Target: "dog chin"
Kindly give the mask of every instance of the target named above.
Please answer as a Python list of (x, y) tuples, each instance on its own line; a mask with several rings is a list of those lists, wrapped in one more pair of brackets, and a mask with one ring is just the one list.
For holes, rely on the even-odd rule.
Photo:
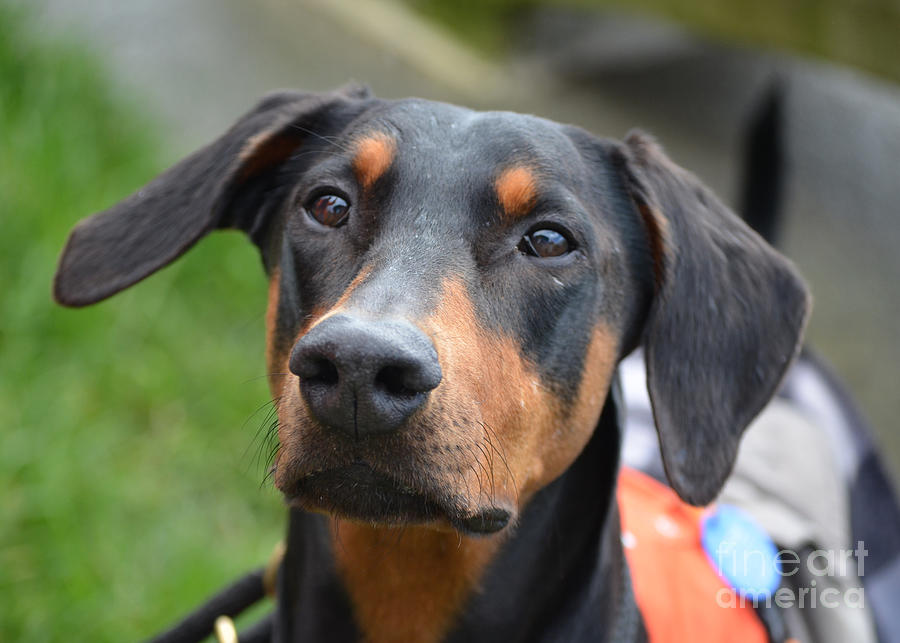
[(386, 526), (425, 525), (439, 529), (454, 529), (469, 536), (487, 536), (503, 530), (512, 521), (512, 512), (504, 508), (491, 506), (472, 513), (467, 513), (453, 507), (453, 503), (431, 497), (375, 470), (365, 463), (358, 462), (348, 466), (307, 474), (282, 490), (289, 505), (305, 510), (329, 514), (340, 518)]

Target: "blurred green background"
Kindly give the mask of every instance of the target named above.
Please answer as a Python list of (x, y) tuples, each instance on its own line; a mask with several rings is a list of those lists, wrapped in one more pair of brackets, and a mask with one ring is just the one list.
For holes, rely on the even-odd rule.
[(217, 234), (170, 270), (103, 305), (74, 311), (53, 306), (49, 296), (56, 259), (72, 223), (135, 190), (163, 166), (158, 127), (137, 103), (113, 92), (101, 63), (76, 42), (44, 41), (28, 26), (29, 12), (0, 4), (0, 362), (3, 373), (0, 391), (0, 636), (1, 641), (79, 640), (137, 640), (168, 624), (212, 590), (265, 560), (282, 534), (281, 502), (264, 481), (265, 439), (253, 440), (268, 413), (262, 345), (265, 283), (255, 251), (239, 234)]
[[(270, 410), (263, 356), (264, 276), (255, 250), (239, 233), (216, 233), (158, 275), (97, 306), (75, 311), (56, 307), (50, 299), (51, 276), (68, 231), (77, 220), (120, 200), (183, 155), (218, 134), (261, 93), (282, 86), (328, 90), (352, 78), (370, 83), (381, 96), (417, 95), (483, 107), (530, 111), (617, 138), (636, 125), (655, 133), (678, 162), (692, 169), (729, 202), (734, 202), (746, 119), (776, 71), (785, 84), (788, 220), (782, 245), (812, 283), (817, 305), (808, 335), (848, 381), (897, 466), (900, 461), (896, 377), (900, 354), (900, 225), (896, 168), (900, 153), (900, 94), (892, 82), (900, 77), (900, 40), (886, 37), (900, 21), (887, 0), (859, 3), (813, 0), (726, 3), (640, 0), (642, 10), (673, 22), (654, 23), (615, 13), (582, 11), (586, 6), (624, 3), (574, 0), (543, 5), (531, 0), (407, 0), (415, 15), (390, 0), (129, 0), (0, 0), (0, 427), (0, 641), (138, 640), (170, 624), (226, 582), (266, 560), (283, 531), (284, 509), (265, 478)], [(881, 74), (881, 80), (783, 55), (784, 49), (821, 56)], [(773, 45), (783, 53), (728, 47), (726, 42)]]

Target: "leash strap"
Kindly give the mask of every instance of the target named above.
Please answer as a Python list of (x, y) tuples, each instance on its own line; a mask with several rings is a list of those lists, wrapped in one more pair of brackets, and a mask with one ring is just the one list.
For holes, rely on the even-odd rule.
[(273, 623), (271, 614), (237, 636), (232, 619), (267, 596), (274, 596), (277, 576), (285, 551), (284, 543), (278, 543), (266, 567), (257, 569), (245, 575), (209, 599), (200, 607), (183, 618), (178, 624), (150, 639), (147, 643), (198, 643), (215, 633), (218, 640), (222, 643), (262, 643), (271, 640)]
[(244, 576), (208, 600), (200, 607), (185, 617), (175, 626), (151, 639), (149, 643), (197, 643), (214, 633), (215, 622), (220, 616), (235, 617), (262, 599), (265, 595), (263, 580), (264, 570), (260, 568)]

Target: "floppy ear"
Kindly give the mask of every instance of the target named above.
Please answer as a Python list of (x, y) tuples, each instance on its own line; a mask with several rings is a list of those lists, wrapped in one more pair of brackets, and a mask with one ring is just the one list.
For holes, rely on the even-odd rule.
[(798, 350), (811, 303), (806, 287), (791, 263), (775, 251), (713, 196), (696, 178), (670, 161), (653, 141), (638, 133), (629, 135), (624, 144), (612, 154), (647, 235), (654, 266), (655, 293), (646, 319), (643, 338), (650, 396), (667, 477), (681, 499), (700, 506), (713, 500), (731, 471), (742, 432), (773, 395), (783, 375)]
[(109, 209), (82, 220), (71, 233), (60, 260), (54, 283), (54, 296), (59, 303), (69, 306), (84, 306), (104, 299), (135, 283), (178, 258), (202, 237), (215, 228), (243, 229), (259, 244), (266, 221), (266, 214), (259, 209), (273, 170), (290, 157), (306, 139), (318, 137), (350, 114), (369, 91), (353, 87), (326, 94), (307, 94), (295, 92), (276, 92), (265, 97), (219, 138), (162, 173), (141, 189)]

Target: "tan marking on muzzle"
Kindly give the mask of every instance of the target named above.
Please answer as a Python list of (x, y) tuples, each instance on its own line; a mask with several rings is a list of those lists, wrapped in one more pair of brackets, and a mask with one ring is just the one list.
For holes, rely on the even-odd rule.
[[(485, 489), (482, 480), (466, 480), (467, 488), (502, 499), (513, 505), (520, 505), (520, 494), (532, 492), (532, 482), (541, 479), (538, 439), (543, 427), (562, 415), (559, 400), (544, 387), (533, 364), (523, 357), (517, 343), (512, 338), (487, 329), (481, 323), (463, 283), (448, 279), (443, 285), (439, 307), (424, 326), (433, 337), (446, 382), (435, 391), (428, 405), (437, 404), (466, 424), (481, 427), (469, 439), (489, 441), (487, 454), (475, 451), (476, 467), (471, 467), (474, 478), (483, 467), (490, 476), (490, 489)], [(471, 503), (477, 507), (491, 498), (471, 498)]]
[(493, 496), (513, 500), (520, 510), (533, 493), (560, 475), (574, 460), (588, 441), (599, 418), (616, 363), (618, 340), (613, 330), (603, 323), (596, 324), (588, 347), (578, 394), (571, 405), (567, 404), (543, 381), (535, 365), (522, 354), (520, 345), (514, 338), (486, 329), (480, 321), (462, 282), (450, 280), (444, 284), (441, 304), (425, 327), (431, 332), (444, 374), (444, 384), (436, 390), (430, 402), (483, 425), (488, 439), (495, 442), (504, 455), (482, 463), (490, 470)]
[(594, 327), (585, 356), (579, 388), (575, 399), (552, 429), (541, 437), (544, 477), (539, 486), (545, 486), (564, 472), (580, 454), (594, 432), (608, 394), (618, 355), (619, 341), (613, 330), (607, 325), (601, 322)]
[(346, 312), (346, 305), (352, 295), (371, 273), (371, 266), (364, 266), (360, 271), (353, 279), (335, 303), (328, 309), (319, 309), (309, 316), (306, 321), (300, 329), (295, 339), (295, 343), (307, 333), (330, 317)]

